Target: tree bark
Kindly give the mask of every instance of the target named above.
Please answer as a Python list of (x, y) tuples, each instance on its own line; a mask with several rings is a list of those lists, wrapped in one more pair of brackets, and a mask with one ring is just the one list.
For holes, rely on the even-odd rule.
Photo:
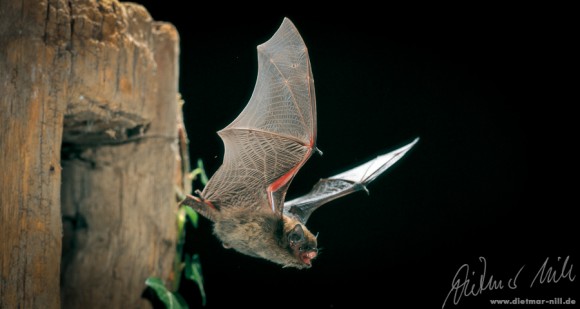
[(0, 0), (0, 308), (97, 308), (141, 308), (147, 304), (141, 297), (146, 277), (153, 276), (170, 279), (175, 251), (176, 229), (175, 185), (183, 187), (183, 171), (177, 139), (180, 114), (177, 96), (178, 66), (178, 34), (172, 25), (153, 21), (144, 8), (136, 4), (91, 0), (68, 1), (64, 0)]

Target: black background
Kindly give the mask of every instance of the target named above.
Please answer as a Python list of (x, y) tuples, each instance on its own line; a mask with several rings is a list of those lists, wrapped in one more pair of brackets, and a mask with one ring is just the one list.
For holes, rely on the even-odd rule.
[[(312, 157), (296, 177), (289, 192), (289, 198), (308, 191), (315, 182), (420, 136), (420, 142), (390, 171), (370, 185), (370, 197), (360, 192), (320, 208), (309, 220), (310, 231), (320, 232), (319, 243), (323, 250), (310, 270), (283, 269), (279, 266), (224, 249), (212, 234), (210, 222), (201, 218), (199, 229), (190, 231), (188, 249), (201, 255), (208, 309), (230, 305), (261, 307), (374, 307), (379, 306), (441, 308), (459, 266), (468, 263), (476, 274), (469, 278), (477, 284), (483, 267), (478, 257), (487, 258), (487, 276), (506, 283), (525, 264), (516, 290), (486, 291), (480, 296), (463, 297), (456, 307), (449, 299), (446, 308), (488, 307), (489, 298), (578, 298), (578, 281), (528, 286), (547, 257), (559, 273), (564, 258), (570, 256), (569, 266), (577, 261), (578, 240), (571, 233), (579, 218), (571, 212), (578, 207), (573, 161), (575, 115), (570, 108), (579, 98), (566, 96), (578, 84), (569, 79), (568, 72), (574, 72), (570, 64), (566, 19), (541, 9), (530, 12), (500, 8), (456, 8), (460, 13), (402, 11), (392, 8), (366, 15), (321, 13), (299, 14), (289, 11), (225, 16), (208, 9), (193, 11), (174, 2), (142, 1), (155, 19), (175, 24), (181, 36), (180, 91), (186, 103), (183, 109), (189, 138), (191, 159), (202, 158), (210, 175), (221, 165), (223, 144), (215, 132), (229, 124), (242, 109), (251, 95), (257, 72), (256, 46), (270, 38), (286, 15), (295, 23), (308, 47), (315, 80), (318, 114), (318, 146), (325, 155)], [(193, 307), (200, 306), (197, 287), (184, 281), (181, 291)]]

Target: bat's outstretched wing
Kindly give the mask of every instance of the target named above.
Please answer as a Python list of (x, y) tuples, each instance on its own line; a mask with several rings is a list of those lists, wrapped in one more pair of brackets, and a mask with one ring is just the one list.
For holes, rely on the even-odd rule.
[(222, 165), (212, 177), (202, 193), (202, 198), (219, 209), (224, 207), (267, 208), (282, 215), (284, 197), (289, 184), (302, 165), (306, 162), (315, 148), (316, 134), (316, 113), (314, 85), (307, 49), (299, 33), (290, 20), (284, 19), (283, 23), (271, 39), (258, 47), (258, 75), (255, 87), (249, 103), (241, 113), (230, 125), (218, 132), (225, 145), (225, 153)]
[(401, 158), (408, 151), (417, 143), (418, 138), (412, 142), (398, 149), (378, 157), (354, 168), (334, 176), (319, 181), (308, 194), (285, 203), (284, 210), (287, 214), (295, 217), (305, 224), (312, 212), (324, 204), (338, 198), (360, 190), (366, 190), (366, 185), (375, 179)]

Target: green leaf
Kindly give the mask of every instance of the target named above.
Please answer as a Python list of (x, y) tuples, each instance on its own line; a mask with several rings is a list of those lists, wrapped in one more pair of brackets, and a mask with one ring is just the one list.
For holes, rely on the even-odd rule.
[(208, 180), (207, 174), (205, 173), (204, 164), (203, 166), (203, 161), (200, 159), (198, 159), (197, 162), (198, 169), (202, 170), (201, 171), (200, 174), (200, 179), (201, 183), (205, 186), (207, 184)]
[(176, 256), (175, 254), (173, 269), (176, 276), (173, 282), (173, 290), (176, 291), (179, 289), (183, 267), (183, 263), (181, 262), (183, 257), (183, 250), (185, 242), (186, 231), (185, 227), (186, 217), (186, 206), (182, 205), (179, 209), (177, 215), (178, 232), (176, 246)]
[(203, 277), (201, 271), (201, 266), (198, 253), (192, 256), (186, 254), (185, 261), (185, 274), (186, 278), (191, 280), (195, 282), (198, 286), (202, 300), (202, 305), (206, 305), (206, 296), (203, 283)]
[(188, 206), (184, 206), (182, 205), (179, 209), (177, 215), (178, 233), (178, 235), (181, 235), (184, 229), (184, 227), (186, 219), (186, 212), (185, 207), (190, 207)]
[(185, 302), (181, 296), (173, 293), (166, 288), (161, 279), (153, 277), (151, 277), (146, 280), (145, 284), (149, 287), (155, 292), (159, 299), (165, 306), (168, 309), (176, 309), (189, 308)]
[(183, 297), (178, 293), (173, 293), (173, 294), (177, 300), (181, 307), (182, 308), (187, 309), (189, 308), (187, 303)]
[(191, 207), (186, 205), (184, 210), (186, 215), (191, 221), (194, 227), (197, 228), (198, 226), (198, 215)]
[(197, 161), (197, 168), (196, 168), (190, 172), (189, 177), (189, 178), (193, 180), (197, 179), (198, 175), (200, 177), (200, 181), (204, 186), (208, 183), (208, 178), (203, 165), (203, 161), (199, 158)]

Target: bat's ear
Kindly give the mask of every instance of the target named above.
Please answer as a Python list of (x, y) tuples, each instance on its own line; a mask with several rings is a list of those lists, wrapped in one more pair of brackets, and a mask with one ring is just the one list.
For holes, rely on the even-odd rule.
[(302, 224), (296, 224), (292, 230), (288, 233), (288, 241), (291, 247), (295, 247), (301, 245), (305, 240), (304, 231), (301, 225)]

